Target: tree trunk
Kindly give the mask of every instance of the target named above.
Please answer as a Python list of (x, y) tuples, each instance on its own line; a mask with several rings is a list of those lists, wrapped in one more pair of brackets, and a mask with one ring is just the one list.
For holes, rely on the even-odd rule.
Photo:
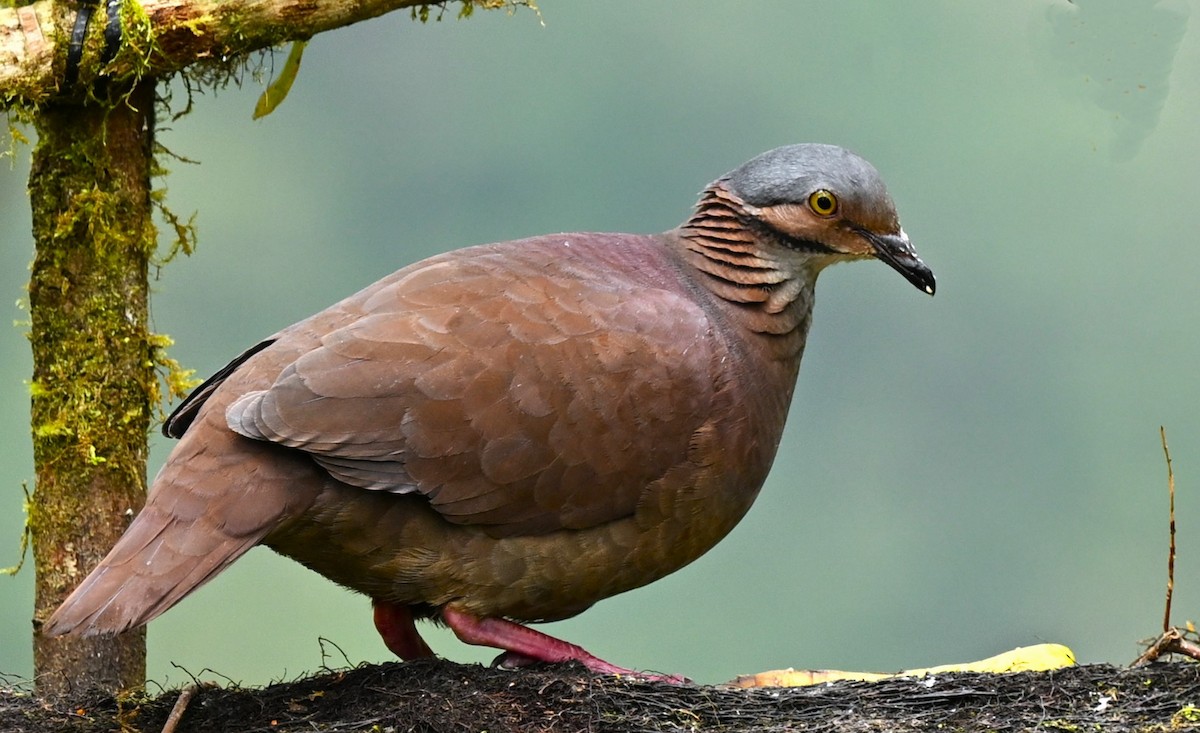
[(145, 674), (145, 629), (107, 638), (47, 638), (40, 633), (41, 623), (106, 554), (144, 502), (147, 435), (158, 392), (147, 320), (148, 264), (156, 245), (150, 190), (155, 93), (153, 80), (143, 80), (134, 87), (99, 89), (84, 102), (51, 101), (37, 111), (35, 124), (39, 139), (34, 153), (29, 185), (36, 252), (29, 287), (34, 368), (31, 397), (36, 486), (30, 519), (37, 579), (34, 620), (34, 657), (38, 692), (52, 697), (97, 686), (110, 691), (142, 686)]

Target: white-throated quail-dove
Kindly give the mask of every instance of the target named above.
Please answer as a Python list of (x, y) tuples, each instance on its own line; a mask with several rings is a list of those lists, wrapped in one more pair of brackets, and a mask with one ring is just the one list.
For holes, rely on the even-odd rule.
[(146, 504), (117, 545), (43, 625), (46, 635), (115, 633), (149, 622), (260, 543), (373, 600), (376, 625), (389, 649), (404, 659), (432, 655), (413, 624), (422, 617), (445, 623), (465, 642), (499, 647), (506, 665), (575, 659), (598, 673), (630, 672), (520, 623), (569, 618), (607, 597), (650, 583), (690, 563), (721, 540), (746, 513), (764, 483), (779, 445), (809, 328), (817, 274), (834, 262), (877, 257), (930, 295), (936, 280), (912, 249), (879, 173), (861, 157), (835, 146), (800, 143), (765, 152), (709, 185), (682, 226), (658, 235), (578, 233), (548, 235), (457, 250), (410, 265), (250, 348), (193, 392), (165, 423), (164, 433), (180, 440), (154, 482)]

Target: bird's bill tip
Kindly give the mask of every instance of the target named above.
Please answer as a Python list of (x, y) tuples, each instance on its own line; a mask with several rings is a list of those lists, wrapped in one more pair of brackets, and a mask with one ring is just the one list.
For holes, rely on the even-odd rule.
[(932, 296), (936, 290), (936, 279), (930, 268), (917, 256), (906, 234), (901, 230), (899, 234), (879, 235), (871, 235), (869, 239), (874, 249), (876, 257), (890, 266), (902, 275), (917, 288)]

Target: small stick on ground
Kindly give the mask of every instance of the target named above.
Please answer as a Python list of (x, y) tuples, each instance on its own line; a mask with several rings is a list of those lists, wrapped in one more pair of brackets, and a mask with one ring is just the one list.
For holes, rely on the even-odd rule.
[(180, 722), (190, 702), (199, 690), (205, 687), (215, 687), (211, 683), (195, 682), (182, 689), (160, 733), (174, 733)]

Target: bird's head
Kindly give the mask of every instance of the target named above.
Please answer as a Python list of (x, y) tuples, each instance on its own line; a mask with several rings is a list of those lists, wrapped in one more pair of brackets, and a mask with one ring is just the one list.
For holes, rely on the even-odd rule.
[(891, 266), (917, 287), (931, 295), (935, 293), (935, 279), (931, 270), (919, 259), (899, 222), (894, 204), (876, 168), (859, 156), (835, 145), (800, 144), (781, 147), (759, 155), (723, 177), (716, 184), (741, 202), (742, 214), (777, 238), (785, 247), (814, 257), (825, 265), (823, 254), (831, 261), (876, 257)]

